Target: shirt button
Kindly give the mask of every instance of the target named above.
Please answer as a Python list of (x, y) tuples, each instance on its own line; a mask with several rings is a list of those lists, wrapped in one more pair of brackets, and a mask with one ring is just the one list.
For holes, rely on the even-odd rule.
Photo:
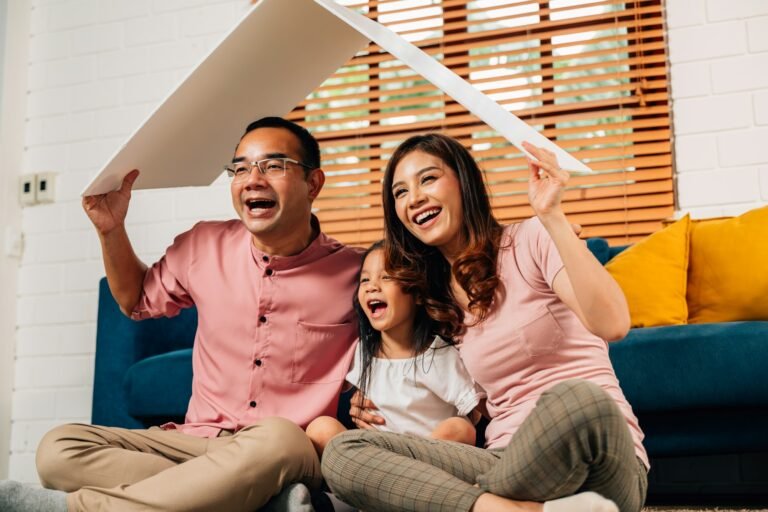
[(266, 323), (267, 319), (265, 316), (261, 316), (259, 319), (260, 322), (262, 323)]
[(266, 270), (266, 274), (267, 276), (271, 276), (273, 273), (273, 269), (269, 268), (267, 269)]
[(251, 408), (255, 408), (257, 404), (255, 401), (251, 401), (249, 404), (249, 405)]
[(262, 360), (260, 359), (256, 359), (254, 362), (256, 366), (261, 366), (262, 364)]
[(269, 260), (268, 256), (263, 256), (262, 259), (264, 262), (268, 262)]

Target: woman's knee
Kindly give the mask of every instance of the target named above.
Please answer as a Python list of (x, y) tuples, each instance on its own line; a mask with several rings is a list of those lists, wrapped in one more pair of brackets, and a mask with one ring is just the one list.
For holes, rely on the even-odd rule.
[(543, 394), (541, 399), (550, 400), (556, 400), (561, 405), (577, 423), (580, 417), (583, 421), (591, 421), (597, 418), (607, 422), (613, 419), (619, 419), (625, 421), (616, 401), (602, 388), (596, 384), (586, 380), (572, 379), (557, 384)]
[(355, 449), (366, 444), (365, 438), (369, 436), (366, 430), (351, 430), (340, 434), (331, 439), (324, 450), (321, 463), (322, 474), (329, 487), (340, 499), (345, 500), (345, 496), (351, 491), (352, 476), (356, 471), (353, 465), (364, 462), (355, 457), (354, 453)]
[(46, 488), (68, 491), (75, 490), (67, 488), (71, 479), (71, 475), (79, 472), (77, 466), (75, 468), (77, 451), (72, 450), (72, 442), (81, 439), (86, 425), (78, 424), (65, 424), (54, 428), (45, 434), (39, 443), (36, 454), (36, 466), (41, 483)]
[(366, 433), (362, 430), (351, 430), (342, 433), (336, 436), (329, 441), (323, 454), (323, 458), (322, 463), (324, 468), (326, 464), (330, 466), (335, 465), (337, 461), (347, 457), (350, 450), (360, 443), (360, 439)]

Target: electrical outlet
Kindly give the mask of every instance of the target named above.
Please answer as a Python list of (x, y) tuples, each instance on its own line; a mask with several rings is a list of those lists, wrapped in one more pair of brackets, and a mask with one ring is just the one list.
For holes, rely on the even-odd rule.
[(36, 204), (36, 194), (37, 184), (36, 175), (32, 174), (25, 174), (20, 177), (19, 184), (19, 201), (22, 206), (28, 206)]
[(35, 198), (37, 203), (51, 203), (55, 201), (55, 179), (56, 173), (50, 172), (46, 173), (38, 173), (36, 176), (36, 189)]

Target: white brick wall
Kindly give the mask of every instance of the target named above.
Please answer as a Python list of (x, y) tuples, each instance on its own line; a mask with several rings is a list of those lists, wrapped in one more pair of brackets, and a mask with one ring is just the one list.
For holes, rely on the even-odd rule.
[[(19, 270), (15, 377), (12, 407), (10, 478), (36, 483), (33, 452), (44, 433), (61, 422), (90, 421), (98, 279), (104, 274), (98, 240), (80, 205), (80, 192), (91, 177), (137, 126), (249, 8), (248, 0), (32, 0), (29, 49), (27, 115), (23, 172), (57, 171), (57, 202), (24, 208), (22, 223), (26, 246)], [(196, 220), (232, 217), (228, 188), (220, 181), (214, 187), (196, 190), (136, 191), (128, 218), (128, 229), (140, 257), (149, 263), (157, 259), (178, 233), (190, 227)]]
[(737, 214), (768, 203), (768, 79), (768, 2), (761, 0), (667, 0), (666, 4), (674, 128), (678, 202), (680, 210), (702, 218)]
[[(32, 0), (29, 66), (24, 172), (57, 171), (57, 203), (25, 208), (22, 221), (27, 244), (20, 268), (17, 308), (17, 337), (10, 477), (35, 483), (34, 450), (43, 434), (57, 423), (89, 420), (98, 279), (102, 274), (99, 243), (81, 209), (79, 193), (90, 178), (139, 123), (248, 8), (248, 0)], [(768, 202), (768, 3), (764, 0), (667, 0), (678, 188), (681, 209), (702, 216), (734, 214)], [(127, 227), (140, 257), (149, 263), (155, 260), (176, 235), (200, 219), (232, 217), (229, 193), (223, 181), (210, 188), (135, 192)]]

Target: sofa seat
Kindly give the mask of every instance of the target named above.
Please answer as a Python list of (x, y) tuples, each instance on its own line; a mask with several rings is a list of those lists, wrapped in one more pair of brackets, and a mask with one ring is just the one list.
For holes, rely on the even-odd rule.
[(762, 452), (768, 454), (768, 413), (765, 408), (741, 408), (698, 409), (672, 412), (639, 414), (640, 425), (646, 437), (643, 443), (651, 457), (692, 456), (711, 456), (725, 454), (752, 452)]
[[(127, 369), (123, 383), (125, 402), (128, 413), (134, 417), (142, 419), (146, 426), (162, 424), (167, 421), (183, 422), (192, 392), (192, 348), (187, 348), (150, 356), (137, 362)], [(352, 392), (341, 393), (336, 417), (348, 428), (355, 428), (348, 414)]]
[[(647, 434), (646, 447), (653, 455), (676, 455), (688, 453), (729, 453), (749, 449), (768, 450), (768, 411), (768, 380), (765, 375), (768, 364), (768, 322), (737, 322), (633, 329), (623, 341), (610, 345), (610, 355), (625, 395), (641, 419), (641, 426)], [(146, 358), (136, 363), (127, 371), (124, 383), (129, 413), (136, 417), (180, 420), (184, 417), (191, 394), (192, 369), (192, 349), (181, 349)], [(690, 422), (699, 416), (699, 427), (694, 432), (690, 427)]]
[(646, 436), (644, 444), (651, 456), (711, 455), (768, 450), (768, 379), (765, 374), (768, 369), (768, 321), (698, 324), (632, 329), (624, 340), (610, 345), (610, 356), (625, 395), (637, 414)]
[(125, 376), (124, 385), (128, 411), (132, 416), (146, 418), (183, 419), (186, 413), (191, 395), (192, 371), (192, 348), (173, 351), (149, 357), (138, 362), (129, 368)]
[(610, 346), (610, 356), (624, 393), (636, 412), (642, 413), (716, 408), (768, 406), (768, 321), (699, 324), (633, 329), (625, 339)]

